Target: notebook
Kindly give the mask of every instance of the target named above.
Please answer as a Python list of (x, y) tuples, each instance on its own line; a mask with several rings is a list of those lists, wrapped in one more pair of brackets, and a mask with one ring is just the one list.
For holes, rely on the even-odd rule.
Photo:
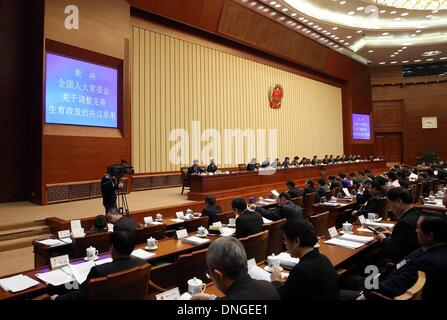
[(326, 244), (330, 244), (347, 248), (352, 249), (356, 249), (364, 245), (362, 243), (344, 240), (337, 238), (333, 238), (329, 240), (326, 240), (325, 242)]
[(190, 243), (198, 245), (206, 243), (210, 241), (209, 239), (197, 237), (198, 236), (192, 236), (190, 237), (186, 237), (181, 239), (182, 242)]
[(146, 260), (151, 258), (155, 256), (156, 255), (155, 253), (151, 253), (146, 251), (142, 249), (136, 249), (138, 250), (134, 250), (131, 254), (132, 256)]
[(39, 282), (25, 275), (21, 274), (16, 276), (0, 279), (0, 287), (6, 292), (10, 292), (14, 293), (22, 291), (30, 288), (35, 286), (39, 284)]

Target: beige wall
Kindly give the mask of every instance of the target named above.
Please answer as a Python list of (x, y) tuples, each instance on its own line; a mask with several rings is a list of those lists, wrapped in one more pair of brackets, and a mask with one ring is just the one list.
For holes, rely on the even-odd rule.
[[(285, 156), (306, 156), (343, 153), (342, 114), (342, 94), (340, 88), (290, 73), (234, 55), (200, 43), (191, 42), (188, 38), (168, 35), (158, 31), (153, 31), (134, 26), (132, 30), (132, 160), (137, 172), (158, 172), (178, 170), (180, 166), (188, 165), (197, 157), (204, 163), (212, 156), (221, 164), (230, 151), (236, 154), (234, 143), (232, 147), (225, 138), (225, 129), (265, 129), (268, 140), (269, 129), (277, 129), (277, 154), (281, 159)], [(200, 121), (200, 131), (211, 128), (217, 129), (221, 136), (220, 156), (212, 151), (204, 155), (193, 152), (193, 121)], [(180, 140), (170, 141), (170, 132), (177, 128), (184, 129), (189, 135), (189, 157), (178, 164), (173, 164), (170, 149)], [(249, 161), (248, 146), (255, 146), (258, 161), (268, 155), (275, 156), (268, 141), (257, 139), (255, 144), (245, 142), (242, 162)], [(278, 83), (284, 87), (283, 105), (280, 110), (270, 109), (268, 98), (271, 87)], [(198, 144), (199, 152), (214, 139), (205, 139)], [(233, 161), (220, 166), (236, 166), (241, 159), (233, 157)]]

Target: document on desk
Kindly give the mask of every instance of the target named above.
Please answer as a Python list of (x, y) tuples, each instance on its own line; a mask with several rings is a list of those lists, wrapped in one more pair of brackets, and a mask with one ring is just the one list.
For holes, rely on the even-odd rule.
[(260, 267), (255, 264), (249, 268), (248, 273), (252, 279), (259, 280), (264, 280), (269, 282), (271, 281), (270, 274), (271, 273), (269, 273)]
[(44, 240), (39, 240), (36, 242), (43, 244), (43, 245), (52, 246), (65, 244), (66, 243), (62, 241), (57, 239), (48, 239)]
[(374, 240), (374, 237), (362, 236), (350, 234), (342, 234), (344, 235), (340, 236), (340, 239), (350, 241), (357, 242), (365, 244)]
[(6, 292), (10, 292), (14, 293), (22, 291), (30, 288), (35, 286), (39, 284), (39, 282), (25, 275), (22, 274), (11, 277), (2, 279), (0, 279), (0, 287)]
[(344, 240), (337, 238), (331, 238), (333, 239), (327, 240), (325, 242), (326, 244), (330, 244), (347, 248), (352, 249), (356, 249), (364, 245), (363, 244), (363, 243), (356, 242)]
[(210, 241), (210, 240), (206, 238), (201, 238), (196, 236), (192, 236), (190, 237), (182, 238), (181, 241), (183, 242), (190, 243), (198, 245), (206, 243)]
[(62, 270), (60, 269), (56, 269), (45, 273), (39, 273), (35, 274), (35, 276), (46, 283), (51, 285), (54, 286), (59, 286), (74, 281), (74, 278)]
[(136, 249), (138, 250), (134, 250), (131, 254), (132, 256), (146, 260), (151, 258), (155, 256), (157, 254), (149, 252), (148, 252), (142, 249)]
[(70, 238), (62, 238), (64, 239), (61, 239), (59, 240), (65, 243), (70, 244), (72, 243), (72, 239)]
[(94, 261), (89, 261), (87, 262), (74, 265), (70, 265), (70, 266), (73, 276), (79, 284), (81, 284), (86, 280), (89, 273), (91, 269), (95, 265)]
[(272, 220), (267, 219), (263, 217), (262, 220), (263, 218), (263, 224), (269, 224), (273, 222)]
[(172, 219), (170, 220), (177, 223), (181, 223), (185, 221), (184, 220), (179, 218), (174, 218), (176, 219)]
[(299, 262), (299, 258), (295, 258), (291, 257), (289, 253), (286, 252), (282, 252), (275, 257), (280, 261), (280, 265), (281, 265), (287, 268), (292, 268)]
[(231, 236), (236, 232), (235, 228), (223, 227), (221, 230), (221, 236)]
[(369, 226), (377, 227), (392, 228), (394, 227), (394, 224), (390, 223), (385, 223), (373, 222), (365, 221), (364, 225)]

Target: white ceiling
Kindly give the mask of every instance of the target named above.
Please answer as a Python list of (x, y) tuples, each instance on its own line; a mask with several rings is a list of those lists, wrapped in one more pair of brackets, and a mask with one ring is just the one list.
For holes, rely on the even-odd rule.
[[(244, 5), (315, 40), (364, 63), (368, 62), (374, 66), (408, 64), (447, 61), (447, 10), (434, 11), (430, 10), (412, 10), (378, 5), (371, 0), (238, 0)], [(430, 56), (422, 55), (430, 50), (436, 55)]]

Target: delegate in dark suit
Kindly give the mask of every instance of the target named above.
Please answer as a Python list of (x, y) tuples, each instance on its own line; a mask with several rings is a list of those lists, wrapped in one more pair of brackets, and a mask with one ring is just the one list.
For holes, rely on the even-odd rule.
[(188, 177), (189, 176), (193, 174), (199, 174), (206, 171), (203, 170), (203, 169), (197, 166), (191, 166), (188, 170), (187, 175), (188, 173)]
[(202, 210), (202, 216), (208, 216), (209, 218), (209, 224), (219, 221), (218, 216), (222, 211), (220, 207), (216, 205), (210, 205), (208, 206)]
[(109, 263), (106, 263), (102, 265), (92, 267), (88, 275), (86, 280), (82, 283), (78, 290), (65, 294), (58, 296), (56, 300), (77, 300), (84, 299), (88, 288), (89, 279), (93, 279), (107, 276), (107, 275), (130, 269), (146, 264), (145, 260), (138, 258), (129, 256), (116, 259)]
[(248, 165), (247, 163), (247, 171), (253, 171), (257, 168), (256, 164), (249, 163)]
[(239, 279), (233, 283), (228, 289), (225, 296), (218, 300), (281, 300), (274, 286), (270, 282), (259, 280), (254, 280), (248, 274)]
[(209, 166), (208, 164), (206, 171), (209, 172), (213, 173), (217, 171), (218, 169), (218, 167), (214, 164), (210, 164)]
[(241, 214), (239, 216), (236, 220), (236, 227), (235, 238), (243, 238), (258, 233), (262, 231), (263, 220), (261, 215), (259, 213), (251, 211), (247, 209)]
[(287, 203), (277, 207), (275, 210), (270, 211), (260, 207), (256, 207), (255, 211), (262, 215), (265, 218), (270, 220), (275, 221), (282, 219), (303, 219), (303, 209), (292, 202), (288, 201)]
[(381, 245), (384, 256), (395, 261), (401, 260), (403, 257), (416, 249), (420, 247), (418, 240), (416, 231), (417, 221), (421, 213), (415, 208), (411, 208), (402, 214), (398, 221), (394, 227), (391, 236), (382, 240)]
[[(402, 294), (416, 282), (418, 275), (417, 271), (423, 271), (426, 275), (426, 283), (423, 290), (423, 300), (447, 300), (447, 244), (443, 243), (432, 247), (424, 251), (423, 247), (414, 251), (405, 257), (405, 261), (404, 265), (397, 269), (397, 264), (392, 267), (381, 274), (379, 278), (379, 289), (375, 291), (389, 297), (395, 297)], [(369, 290), (364, 290), (365, 297), (368, 297), (370, 292)]]
[(366, 189), (362, 192), (364, 193), (358, 193), (356, 196), (356, 198), (357, 204), (362, 205), (366, 203), (370, 198), (370, 195), (368, 190)]
[(125, 231), (133, 234), (138, 227), (138, 225), (134, 219), (126, 216), (122, 216), (114, 225), (113, 230), (116, 231)]
[(295, 188), (291, 188), (288, 192), (290, 196), (292, 199), (295, 198), (299, 197), (303, 195), (303, 191), (301, 189), (299, 192), (299, 190)]
[(368, 214), (369, 213), (379, 213), (380, 205), (380, 199), (384, 196), (380, 193), (374, 193), (369, 199), (365, 204), (365, 205), (358, 210), (357, 215), (364, 215), (366, 219)]
[(308, 194), (313, 193), (315, 193), (315, 202), (320, 202), (320, 196), (316, 189), (311, 187), (308, 187), (304, 189), (303, 193), (303, 197), (304, 197)]
[(321, 254), (316, 250), (312, 250), (301, 258), (298, 264), (296, 264), (290, 273), (288, 278), (281, 286), (281, 283), (276, 281), (272, 282), (277, 288), (279, 294), (283, 300), (339, 300), (339, 294), (337, 275), (331, 263), (327, 257)]

